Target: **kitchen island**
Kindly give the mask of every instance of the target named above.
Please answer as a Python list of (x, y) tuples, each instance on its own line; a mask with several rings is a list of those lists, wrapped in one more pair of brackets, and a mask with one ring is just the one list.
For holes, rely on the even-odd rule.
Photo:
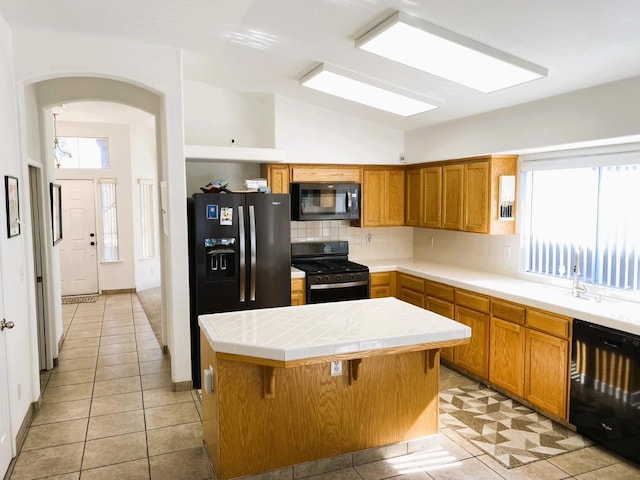
[[(211, 372), (203, 376), (203, 434), (205, 446), (219, 480), (234, 478), (376, 447), (405, 442), (438, 432), (439, 348), (467, 343), (472, 332), (466, 326), (393, 298), (384, 298), (225, 313), (200, 316), (203, 370)], [(207, 377), (211, 378), (211, 391), (207, 391)]]

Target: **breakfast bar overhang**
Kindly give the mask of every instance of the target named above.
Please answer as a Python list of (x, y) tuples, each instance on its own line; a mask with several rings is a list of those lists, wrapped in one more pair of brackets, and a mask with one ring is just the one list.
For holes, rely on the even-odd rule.
[(225, 480), (334, 456), (412, 440), (438, 432), (439, 348), (468, 343), (471, 333), (470, 327), (393, 298), (382, 298), (204, 315), (199, 317), (203, 375), (203, 432), (204, 444), (218, 479)]

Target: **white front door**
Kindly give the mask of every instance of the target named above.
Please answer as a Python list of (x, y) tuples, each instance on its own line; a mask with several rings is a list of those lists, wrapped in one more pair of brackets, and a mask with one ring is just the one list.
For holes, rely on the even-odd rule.
[[(8, 384), (8, 363), (6, 347), (6, 337), (11, 334), (11, 329), (5, 328), (0, 333), (0, 478), (4, 477), (13, 456), (12, 447), (13, 444), (11, 432), (9, 395)], [(3, 297), (2, 280), (0, 275), (0, 320), (4, 320)], [(8, 323), (11, 319), (6, 320)]]
[(58, 182), (62, 187), (62, 240), (59, 244), (61, 277), (61, 290), (63, 296), (91, 294), (98, 293), (97, 240), (94, 200), (95, 187), (93, 180), (59, 180)]

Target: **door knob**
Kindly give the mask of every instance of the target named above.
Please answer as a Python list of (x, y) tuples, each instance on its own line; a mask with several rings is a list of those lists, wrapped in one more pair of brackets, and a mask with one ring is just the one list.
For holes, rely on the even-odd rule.
[(90, 233), (90, 237), (92, 237), (92, 238), (96, 235), (94, 233)]
[(91, 244), (89, 245), (94, 246), (95, 244), (95, 242), (93, 241), (89, 243)]
[(5, 328), (10, 329), (14, 328), (14, 322), (11, 321), (7, 322), (6, 319), (2, 319), (2, 321), (0, 324), (0, 331), (4, 330)]

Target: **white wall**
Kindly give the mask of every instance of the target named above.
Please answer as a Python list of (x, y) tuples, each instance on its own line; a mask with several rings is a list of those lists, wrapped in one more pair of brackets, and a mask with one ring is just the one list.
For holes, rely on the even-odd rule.
[(275, 96), (275, 147), (285, 151), (285, 160), (290, 163), (374, 164), (399, 164), (399, 159), (404, 150), (404, 139), (401, 131), (385, 127), (280, 96)]
[(187, 195), (190, 196), (194, 193), (201, 193), (200, 187), (206, 186), (209, 182), (221, 179), (228, 181), (228, 189), (233, 191), (247, 189), (244, 180), (254, 178), (260, 178), (261, 174), (260, 164), (249, 162), (225, 162), (212, 160), (208, 162), (200, 162), (186, 161), (186, 170)]
[[(92, 99), (116, 101), (144, 109), (157, 116), (157, 125), (161, 179), (167, 182), (167, 235), (162, 235), (161, 256), (162, 260), (163, 310), (166, 320), (167, 345), (171, 353), (173, 382), (189, 381), (191, 377), (190, 367), (187, 232), (185, 209), (184, 128), (183, 118), (181, 53), (178, 49), (131, 43), (84, 35), (72, 35), (30, 30), (14, 30), (15, 77), (20, 89), (18, 95), (22, 98), (24, 86), (40, 81), (43, 86), (52, 85), (46, 93), (50, 103), (44, 103), (44, 98), (38, 97), (39, 107), (47, 107), (71, 97), (76, 100)], [(78, 86), (63, 99), (57, 87), (64, 86), (67, 79), (51, 80), (60, 77), (83, 77), (87, 78), (74, 84)], [(51, 281), (59, 283), (59, 276)], [(104, 87), (96, 90), (97, 83)], [(33, 370), (36, 380), (38, 371)]]
[[(2, 207), (0, 211), (0, 273), (2, 286), (0, 308), (0, 316), (15, 323), (15, 328), (3, 331), (1, 341), (6, 343), (7, 358), (2, 360), (2, 367), (8, 374), (10, 412), (2, 412), (10, 414), (11, 428), (14, 437), (10, 440), (15, 443), (15, 437), (32, 401), (39, 396), (39, 383), (33, 380), (38, 377), (37, 348), (32, 267), (28, 168), (26, 162), (21, 161), (20, 140), (17, 126), (18, 118), (17, 99), (14, 80), (14, 58), (12, 48), (11, 30), (0, 16), (0, 143), (3, 147), (0, 169)], [(18, 178), (20, 218), (22, 222), (20, 235), (7, 239), (4, 178), (5, 174)]]
[(406, 163), (416, 163), (503, 152), (513, 152), (521, 150), (635, 135), (640, 133), (638, 114), (640, 110), (640, 76), (625, 80), (578, 91), (438, 125), (406, 132), (405, 137)]
[[(147, 121), (137, 122), (130, 125), (131, 139), (131, 177), (133, 222), (135, 285), (137, 291), (161, 286), (160, 237), (160, 209), (158, 171), (158, 167), (154, 119), (150, 117)], [(151, 180), (153, 192), (154, 230), (154, 236), (155, 256), (141, 260), (141, 234), (137, 226), (141, 224), (140, 218), (141, 212), (138, 188), (140, 179)], [(140, 115), (146, 115), (142, 111)]]
[(187, 144), (200, 145), (231, 146), (233, 138), (236, 146), (247, 147), (274, 147), (273, 126), (273, 102), (272, 95), (233, 92), (219, 88), (213, 85), (197, 81), (184, 81), (185, 140)]

